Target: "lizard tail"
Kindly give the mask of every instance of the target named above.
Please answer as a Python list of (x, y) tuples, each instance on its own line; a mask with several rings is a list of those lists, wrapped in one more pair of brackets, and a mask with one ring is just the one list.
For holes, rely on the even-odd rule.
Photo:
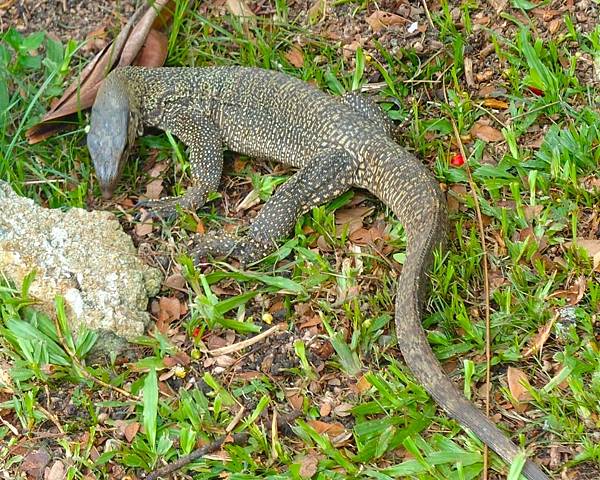
[[(447, 218), (445, 202), (437, 184), (423, 167), (422, 175), (415, 175), (407, 182), (412, 195), (402, 197), (388, 189), (379, 196), (394, 212), (405, 227), (408, 239), (406, 259), (398, 282), (395, 311), (395, 320), (398, 343), (406, 363), (414, 375), (438, 404), (453, 418), (472, 431), (510, 465), (520, 450), (496, 426), (493, 422), (461, 394), (443, 371), (430, 346), (421, 324), (422, 307), (429, 287), (428, 270), (431, 265), (434, 251), (445, 237)], [(548, 480), (547, 476), (533, 461), (527, 460), (522, 472), (529, 480)], [(396, 175), (387, 175), (386, 178), (397, 178), (402, 168), (397, 165)]]

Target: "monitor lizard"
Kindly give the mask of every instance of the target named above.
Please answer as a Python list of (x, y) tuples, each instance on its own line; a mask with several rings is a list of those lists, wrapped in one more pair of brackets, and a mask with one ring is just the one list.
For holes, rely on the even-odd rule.
[[(87, 142), (103, 196), (111, 197), (130, 149), (145, 125), (172, 132), (188, 147), (192, 182), (184, 195), (144, 203), (158, 216), (175, 215), (177, 205), (187, 209), (197, 209), (205, 203), (208, 193), (217, 190), (222, 172), (224, 149), (255, 157), (272, 159), (297, 168), (297, 172), (268, 200), (250, 227), (246, 236), (238, 237), (222, 232), (206, 235), (197, 240), (192, 253), (197, 256), (231, 254), (246, 263), (259, 260), (277, 248), (277, 242), (290, 233), (299, 215), (338, 196), (352, 187), (367, 189), (390, 208), (404, 226), (407, 237), (406, 258), (398, 281), (395, 306), (395, 322), (398, 345), (409, 368), (433, 398), (448, 414), (470, 430), (510, 464), (520, 450), (495, 424), (461, 394), (443, 371), (431, 348), (421, 325), (421, 315), (429, 284), (428, 273), (435, 250), (446, 238), (447, 216), (445, 200), (438, 183), (424, 165), (413, 155), (393, 141), (390, 135), (390, 122), (377, 105), (360, 95), (332, 96), (305, 82), (282, 73), (256, 68), (232, 66), (197, 68), (162, 68), (124, 67), (112, 71), (103, 82), (93, 106)], [(549, 478), (533, 461), (527, 460), (522, 471), (529, 480), (543, 480)]]

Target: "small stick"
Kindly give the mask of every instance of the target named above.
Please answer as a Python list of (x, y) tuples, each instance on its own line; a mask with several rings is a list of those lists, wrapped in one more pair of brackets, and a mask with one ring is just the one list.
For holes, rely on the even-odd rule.
[(236, 352), (261, 341), (262, 340), (277, 331), (284, 331), (288, 326), (284, 323), (280, 323), (257, 335), (253, 337), (228, 346), (219, 348), (205, 352), (213, 356), (218, 356)]
[(232, 436), (229, 435), (220, 437), (213, 442), (197, 449), (173, 462), (155, 470), (146, 477), (146, 480), (156, 480), (160, 477), (165, 477), (171, 474), (197, 459), (202, 457), (210, 453), (217, 451), (226, 441), (235, 445), (242, 444), (248, 440), (249, 435), (246, 431)]
[[(197, 449), (173, 462), (155, 470), (148, 475), (145, 480), (158, 480), (159, 477), (165, 477), (184, 467), (195, 460), (200, 458), (219, 449), (225, 443), (229, 443), (238, 445), (246, 443), (250, 435), (246, 432), (222, 436), (213, 442)], [(289, 423), (300, 416), (300, 412), (292, 412), (291, 414), (280, 417), (276, 419), (277, 426), (281, 428), (285, 424)]]

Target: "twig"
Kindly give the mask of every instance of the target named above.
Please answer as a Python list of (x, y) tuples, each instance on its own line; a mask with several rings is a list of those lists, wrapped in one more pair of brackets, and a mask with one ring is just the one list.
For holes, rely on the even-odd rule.
[(435, 24), (434, 24), (430, 13), (428, 8), (426, 0), (422, 0), (421, 2), (423, 6), (428, 20), (433, 30), (435, 30)]
[[(472, 176), (471, 170), (466, 160), (467, 158), (463, 144), (454, 118), (450, 115), (450, 119), (455, 137), (460, 153), (465, 161), (465, 168), (467, 175), (476, 214), (482, 252), (484, 284), (485, 319), (486, 371), (485, 411), (488, 418), (490, 414), (491, 368), (491, 340), (490, 317), (489, 283), (488, 266), (488, 260), (483, 221), (478, 196), (478, 190)], [(483, 480), (487, 480), (489, 464), (488, 446), (484, 443), (483, 460)], [(446, 86), (444, 85), (444, 95), (447, 105), (448, 101)]]
[[(246, 443), (250, 435), (246, 432), (222, 436), (213, 442), (197, 449), (173, 462), (155, 470), (148, 475), (145, 480), (158, 480), (159, 477), (165, 477), (169, 475), (198, 459), (221, 448), (224, 443), (230, 443), (234, 445), (238, 445)], [(292, 421), (300, 415), (300, 412), (293, 412), (278, 418), (274, 415), (276, 419), (276, 423), (280, 428), (284, 425)]]
[(277, 331), (284, 331), (287, 327), (285, 323), (280, 324), (276, 325), (261, 333), (250, 338), (228, 346), (207, 351), (205, 352), (213, 356), (218, 356), (232, 353), (243, 349), (254, 344), (259, 342)]

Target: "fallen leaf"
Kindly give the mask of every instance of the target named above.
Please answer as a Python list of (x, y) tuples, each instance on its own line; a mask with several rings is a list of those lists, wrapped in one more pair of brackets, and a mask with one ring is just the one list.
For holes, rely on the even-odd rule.
[(243, 0), (227, 0), (226, 5), (229, 12), (235, 16), (245, 18), (255, 17), (254, 13)]
[(54, 462), (52, 466), (49, 470), (45, 476), (45, 480), (64, 480), (66, 476), (66, 470), (64, 465), (62, 461), (58, 460), (58, 461)]
[(159, 199), (163, 190), (162, 179), (154, 179), (147, 184), (146, 187), (145, 197), (149, 199)]
[(181, 303), (178, 298), (174, 297), (161, 297), (159, 300), (159, 312), (158, 316), (160, 321), (170, 323), (175, 320), (180, 319), (182, 314), (182, 308)]
[(140, 424), (137, 422), (132, 422), (127, 424), (123, 430), (123, 433), (128, 442), (131, 443), (134, 439), (136, 435), (140, 428)]
[(335, 218), (337, 237), (341, 236), (342, 232), (347, 228), (348, 236), (360, 229), (363, 225), (363, 220), (372, 213), (374, 207), (355, 207), (351, 208), (345, 208), (335, 211)]
[(512, 396), (516, 400), (515, 410), (521, 413), (525, 411), (528, 407), (527, 402), (531, 400), (532, 398), (525, 385), (529, 385), (528, 378), (524, 372), (514, 367), (508, 367), (507, 374), (507, 383)]
[(136, 224), (134, 230), (135, 234), (140, 237), (148, 235), (153, 232), (153, 221), (151, 216), (147, 212), (143, 212), (139, 223)]
[(345, 431), (345, 427), (341, 423), (337, 422), (330, 423), (322, 421), (316, 420), (312, 420), (307, 423), (320, 434), (327, 433), (330, 438), (335, 437), (341, 434)]
[(406, 19), (398, 15), (391, 13), (383, 11), (377, 10), (365, 19), (375, 33), (377, 33), (386, 28), (393, 25), (401, 25), (408, 22)]
[(362, 375), (358, 380), (356, 386), (359, 393), (364, 393), (370, 389), (371, 388), (371, 384), (370, 383), (365, 375)]
[(522, 353), (523, 357), (528, 357), (541, 351), (552, 330), (553, 325), (558, 317), (558, 315), (554, 315), (552, 319), (550, 320), (543, 326), (538, 329), (538, 333), (534, 336), (530, 342), (528, 348)]
[(475, 82), (473, 76), (473, 62), (471, 58), (469, 57), (464, 57), (464, 73), (466, 82), (469, 88), (473, 88), (475, 86)]
[(286, 58), (294, 67), (299, 68), (303, 66), (304, 62), (304, 56), (302, 50), (297, 46), (293, 46), (285, 55)]
[(142, 48), (131, 63), (132, 65), (143, 66), (159, 66), (163, 65), (166, 59), (168, 51), (168, 37), (163, 33), (152, 28), (148, 33)]
[(578, 304), (582, 299), (585, 293), (587, 286), (586, 280), (585, 276), (579, 276), (573, 283), (569, 288), (561, 290), (554, 292), (547, 297), (550, 298), (562, 298), (566, 299), (569, 305), (574, 306)]
[(483, 105), (490, 108), (501, 110), (507, 109), (509, 105), (506, 101), (497, 99), (495, 98), (487, 98), (483, 101)]
[(471, 130), (471, 134), (476, 137), (487, 142), (495, 142), (503, 140), (504, 138), (501, 132), (497, 129), (488, 125), (483, 124), (477, 121), (473, 126)]
[(164, 286), (168, 288), (179, 290), (184, 288), (186, 283), (185, 277), (179, 273), (175, 273), (166, 278), (164, 282)]
[(299, 475), (304, 479), (309, 479), (313, 477), (317, 472), (319, 459), (316, 455), (311, 454), (301, 459), (300, 466)]
[(37, 450), (31, 451), (26, 455), (21, 464), (20, 469), (24, 472), (31, 478), (36, 479), (40, 479), (43, 477), (44, 471), (50, 460), (50, 454), (43, 448)]

